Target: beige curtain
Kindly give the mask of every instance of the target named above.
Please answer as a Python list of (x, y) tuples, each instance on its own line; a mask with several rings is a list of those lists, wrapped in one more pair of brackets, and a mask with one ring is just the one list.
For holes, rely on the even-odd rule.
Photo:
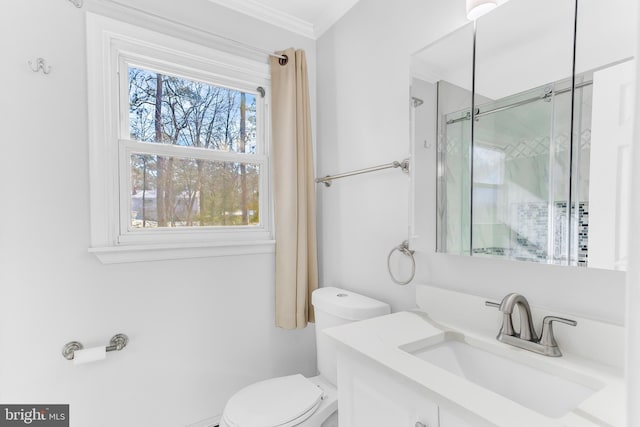
[(277, 58), (271, 58), (272, 114), (272, 154), (274, 165), (274, 194), (276, 249), (276, 326), (287, 329), (305, 328), (308, 321), (314, 322), (313, 308), (311, 304), (311, 294), (318, 286), (315, 195), (314, 170), (306, 57), (304, 51), (289, 49), (278, 53), (288, 57), (286, 64)]

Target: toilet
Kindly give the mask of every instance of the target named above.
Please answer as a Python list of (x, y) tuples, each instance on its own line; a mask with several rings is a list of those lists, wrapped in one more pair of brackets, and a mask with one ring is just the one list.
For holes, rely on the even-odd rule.
[(326, 328), (345, 324), (390, 313), (390, 305), (368, 297), (334, 287), (322, 287), (312, 293), (312, 301), (315, 311), (315, 317), (318, 376), (307, 378), (299, 374), (269, 379), (252, 384), (240, 390), (230, 398), (225, 407), (219, 427), (338, 427), (338, 408), (336, 382), (337, 366), (335, 346), (321, 331)]

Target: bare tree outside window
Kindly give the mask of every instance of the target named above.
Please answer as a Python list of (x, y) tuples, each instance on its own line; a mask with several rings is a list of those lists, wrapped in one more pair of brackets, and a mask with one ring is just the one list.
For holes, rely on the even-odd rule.
[[(247, 162), (213, 160), (194, 157), (192, 153), (184, 157), (135, 153), (131, 155), (131, 226), (135, 228), (221, 226), (250, 226), (259, 224), (259, 202), (260, 166), (247, 158)], [(256, 99), (254, 94), (137, 68), (129, 67), (129, 131), (131, 140), (153, 144), (165, 144), (231, 153), (253, 154), (257, 153), (256, 122)]]

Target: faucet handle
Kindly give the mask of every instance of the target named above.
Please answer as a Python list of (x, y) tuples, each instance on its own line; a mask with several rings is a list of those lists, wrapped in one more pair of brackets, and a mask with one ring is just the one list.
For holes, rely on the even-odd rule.
[[(511, 314), (507, 313), (503, 313), (503, 321), (502, 326), (498, 335), (499, 338), (502, 334), (506, 335), (515, 336), (516, 334), (513, 326)], [(486, 306), (495, 308), (499, 310), (503, 304), (490, 301), (485, 301)]]
[(574, 320), (553, 316), (546, 316), (543, 320), (543, 325), (542, 332), (540, 340), (540, 344), (549, 347), (558, 347), (557, 343), (554, 336), (553, 329), (553, 322), (558, 322), (567, 324), (575, 327), (578, 323)]
[(485, 305), (489, 307), (500, 308), (501, 304), (500, 303), (496, 303), (491, 301), (485, 301)]

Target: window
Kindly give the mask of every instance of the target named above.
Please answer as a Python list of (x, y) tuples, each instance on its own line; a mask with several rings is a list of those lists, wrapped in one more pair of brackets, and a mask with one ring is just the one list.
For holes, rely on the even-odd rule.
[(128, 111), (128, 126), (119, 125), (128, 133), (128, 138), (120, 141), (120, 151), (126, 154), (121, 170), (129, 169), (130, 173), (119, 176), (124, 186), (121, 196), (123, 234), (136, 229), (232, 226), (260, 226), (260, 173), (265, 159), (258, 156), (256, 96), (237, 90), (129, 66), (127, 72), (128, 97), (122, 99), (120, 108)]
[(473, 221), (474, 225), (483, 224), (501, 225), (507, 222), (506, 211), (499, 208), (502, 206), (499, 202), (503, 198), (503, 194), (506, 155), (503, 149), (479, 142), (473, 146)]
[(269, 88), (268, 64), (239, 57), (99, 16), (88, 14), (88, 57), (89, 87), (92, 250), (104, 262), (116, 262), (272, 251), (269, 186), (268, 128), (268, 105), (264, 90)]

